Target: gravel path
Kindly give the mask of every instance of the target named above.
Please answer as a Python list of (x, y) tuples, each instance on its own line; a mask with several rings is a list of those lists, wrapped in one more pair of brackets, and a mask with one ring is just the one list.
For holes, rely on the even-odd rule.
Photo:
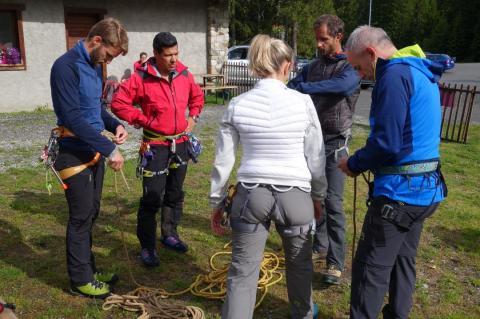
[[(48, 140), (51, 129), (55, 126), (56, 118), (53, 112), (44, 111), (46, 112), (38, 112), (6, 114), (0, 114), (0, 172), (5, 172), (8, 168), (35, 167), (41, 164), (38, 159), (41, 150)], [(221, 105), (205, 107), (200, 120), (195, 131), (203, 138), (213, 138), (213, 136), (207, 136), (201, 133), (203, 128), (208, 127), (216, 127), (225, 107)], [(129, 133), (129, 139), (121, 148), (122, 153), (127, 159), (136, 157), (141, 136), (141, 130), (137, 130), (125, 124)]]

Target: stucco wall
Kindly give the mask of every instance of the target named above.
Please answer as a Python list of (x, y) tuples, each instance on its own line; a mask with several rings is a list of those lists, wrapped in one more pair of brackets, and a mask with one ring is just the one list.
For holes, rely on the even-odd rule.
[(132, 1), (128, 0), (109, 1), (105, 0), (79, 0), (0, 0), (0, 3), (24, 3), (27, 8), (23, 12), (23, 22), (27, 69), (23, 71), (0, 71), (0, 112), (32, 110), (41, 105), (52, 105), (49, 84), (50, 69), (55, 59), (64, 53), (66, 49), (66, 43), (64, 19), (64, 6), (72, 7), (103, 8), (107, 10), (106, 16), (110, 16), (120, 19), (127, 29), (129, 36), (129, 53), (114, 60), (108, 67), (108, 74), (121, 79), (127, 69), (132, 71), (133, 64), (138, 58), (139, 53), (143, 51), (152, 54), (152, 41), (155, 34), (161, 31), (171, 31), (177, 38), (179, 43), (180, 57), (181, 61), (189, 67), (192, 73), (205, 73), (207, 66), (207, 43), (206, 39), (207, 25), (207, 7), (206, 0), (165, 0), (161, 1), (149, 0)]
[(26, 56), (26, 70), (18, 71), (0, 71), (0, 112), (11, 111), (31, 110), (40, 105), (51, 104), (49, 78), (51, 65), (56, 58), (65, 52), (65, 28), (63, 23), (64, 17), (62, 2), (58, 0), (40, 1), (29, 0), (25, 1), (8, 1), (8, 3), (25, 3), (26, 9), (22, 14), (24, 22), (23, 21), (24, 40)]

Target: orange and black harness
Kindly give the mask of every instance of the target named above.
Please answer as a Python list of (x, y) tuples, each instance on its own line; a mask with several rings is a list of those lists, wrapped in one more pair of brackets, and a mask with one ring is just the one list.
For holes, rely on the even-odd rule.
[[(70, 167), (57, 171), (54, 167), (55, 162), (57, 158), (59, 150), (59, 140), (66, 137), (75, 137), (75, 134), (65, 127), (60, 126), (51, 130), (50, 139), (49, 137), (48, 145), (46, 145), (42, 151), (40, 158), (45, 164), (47, 168), (51, 170), (61, 185), (64, 190), (68, 190), (68, 185), (63, 181), (73, 176), (78, 174), (88, 168), (93, 166), (98, 163), (101, 158), (99, 151), (94, 155), (93, 159), (86, 163), (81, 164), (76, 166)], [(47, 188), (50, 192), (51, 187), (48, 182), (48, 177), (47, 179)]]

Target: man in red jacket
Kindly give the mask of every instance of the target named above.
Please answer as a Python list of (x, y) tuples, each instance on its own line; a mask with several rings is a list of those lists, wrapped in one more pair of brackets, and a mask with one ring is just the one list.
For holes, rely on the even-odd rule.
[[(125, 82), (121, 86), (113, 98), (111, 108), (115, 115), (133, 125), (143, 128), (143, 143), (140, 151), (142, 158), (137, 171), (143, 176), (143, 192), (137, 218), (137, 236), (142, 247), (141, 256), (142, 262), (147, 266), (158, 266), (159, 262), (156, 250), (156, 213), (161, 207), (161, 241), (166, 247), (185, 253), (189, 247), (179, 238), (176, 228), (183, 203), (183, 184), (187, 170), (187, 163), (189, 159), (187, 134), (192, 131), (203, 107), (204, 101), (203, 94), (200, 88), (195, 82), (193, 76), (178, 59), (178, 47), (176, 38), (170, 32), (161, 32), (156, 35), (153, 41), (154, 55)], [(188, 118), (184, 115), (188, 106)], [(141, 109), (134, 107), (139, 104)]]

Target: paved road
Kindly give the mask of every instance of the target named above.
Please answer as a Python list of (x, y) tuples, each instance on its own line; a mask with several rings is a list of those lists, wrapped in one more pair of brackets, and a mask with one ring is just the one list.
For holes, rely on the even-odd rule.
[[(457, 83), (466, 85), (477, 86), (477, 92), (473, 109), (472, 118), (472, 122), (479, 124), (480, 122), (480, 63), (461, 63), (456, 65), (454, 69), (445, 73), (439, 82), (452, 83)], [(371, 96), (371, 89), (366, 90), (362, 90), (362, 92), (357, 103), (355, 115), (357, 121), (364, 123), (368, 122), (368, 117), (370, 108)]]

